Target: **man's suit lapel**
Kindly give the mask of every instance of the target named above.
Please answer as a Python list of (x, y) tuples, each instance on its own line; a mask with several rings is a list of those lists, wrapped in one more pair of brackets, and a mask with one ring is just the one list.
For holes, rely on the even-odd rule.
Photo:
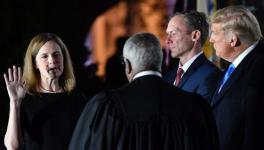
[[(261, 40), (258, 45), (246, 56), (234, 71), (231, 75), (227, 82), (225, 84), (222, 88), (222, 90), (218, 93), (221, 82), (219, 82), (218, 86), (214, 94), (213, 98), (211, 102), (211, 106), (213, 106), (217, 104), (226, 93), (232, 86), (234, 84), (235, 84), (238, 79), (243, 76), (244, 72), (246, 73), (246, 72), (251, 65), (251, 64), (254, 60), (254, 59), (258, 53), (258, 52), (261, 48), (262, 50), (263, 44)], [(243, 82), (245, 82), (244, 80)]]
[(176, 78), (177, 71), (178, 67), (175, 67), (172, 72), (169, 83), (175, 84), (174, 83), (174, 82)]
[(169, 83), (174, 84), (174, 83), (176, 76), (179, 63), (179, 61), (177, 62), (175, 62), (175, 67), (173, 67), (173, 69), (167, 73), (165, 77), (163, 78)]
[(211, 103), (211, 106), (213, 106), (218, 103), (221, 99), (231, 87), (241, 76), (243, 71), (241, 70), (243, 70), (243, 66), (239, 67), (241, 66), (237, 67), (233, 73), (231, 75), (227, 81), (224, 85), (219, 93), (218, 93), (221, 83), (221, 79), (218, 85), (217, 89), (214, 94), (213, 99)]
[(203, 54), (200, 55), (200, 56), (196, 58), (194, 62), (192, 63), (188, 69), (184, 74), (179, 85), (180, 89), (185, 83), (186, 82), (187, 82), (190, 77), (191, 76), (192, 76), (195, 71), (201, 66), (206, 59), (205, 55)]

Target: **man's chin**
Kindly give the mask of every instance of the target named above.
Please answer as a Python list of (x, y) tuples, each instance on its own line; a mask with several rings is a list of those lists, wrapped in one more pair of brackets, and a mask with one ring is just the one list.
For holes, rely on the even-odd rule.
[(178, 58), (178, 55), (171, 54), (171, 57), (174, 58)]

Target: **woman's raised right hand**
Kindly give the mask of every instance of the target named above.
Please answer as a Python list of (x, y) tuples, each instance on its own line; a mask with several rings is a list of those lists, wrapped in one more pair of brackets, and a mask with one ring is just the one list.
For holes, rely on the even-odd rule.
[(20, 104), (25, 95), (26, 91), (26, 85), (24, 80), (23, 82), (21, 68), (14, 65), (13, 68), (8, 68), (8, 75), (6, 74), (4, 74), (4, 77), (8, 93), (10, 98), (10, 102), (15, 101), (13, 102), (18, 102)]

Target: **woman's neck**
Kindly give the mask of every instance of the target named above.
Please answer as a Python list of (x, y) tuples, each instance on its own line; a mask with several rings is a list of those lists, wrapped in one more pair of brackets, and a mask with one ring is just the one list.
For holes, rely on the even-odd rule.
[(63, 89), (61, 87), (57, 88), (52, 89), (54, 88), (44, 88), (44, 87), (40, 85), (40, 87), (39, 88), (41, 92), (48, 93), (59, 93), (63, 92)]
[(58, 93), (63, 91), (62, 87), (59, 85), (58, 80), (49, 80), (47, 81), (42, 81), (39, 86), (40, 91), (44, 92), (53, 93)]

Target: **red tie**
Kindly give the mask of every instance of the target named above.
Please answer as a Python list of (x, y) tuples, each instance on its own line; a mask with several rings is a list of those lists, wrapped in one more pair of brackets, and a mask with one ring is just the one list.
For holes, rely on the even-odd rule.
[(184, 72), (184, 71), (180, 66), (177, 71), (176, 80), (175, 85), (178, 86), (181, 80), (182, 75)]

